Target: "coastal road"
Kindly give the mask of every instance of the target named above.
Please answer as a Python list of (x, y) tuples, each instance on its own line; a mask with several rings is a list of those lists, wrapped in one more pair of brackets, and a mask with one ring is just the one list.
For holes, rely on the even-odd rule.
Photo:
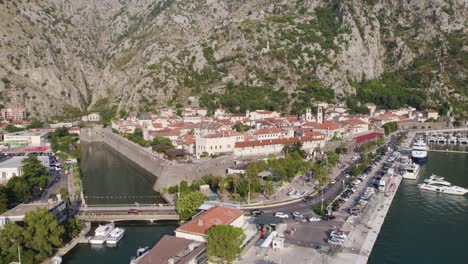
[(50, 172), (51, 178), (40, 200), (42, 202), (47, 202), (48, 199), (53, 197), (57, 194), (59, 194), (60, 189), (63, 188), (68, 189), (68, 175), (65, 174), (60, 171), (52, 171)]
[[(340, 172), (340, 173), (335, 179), (336, 182), (333, 184), (328, 184), (312, 197), (312, 199), (306, 202), (302, 201), (303, 200), (284, 205), (282, 205), (261, 209), (265, 214), (270, 215), (276, 212), (281, 212), (289, 214), (296, 211), (305, 214), (312, 212), (313, 207), (321, 204), (323, 196), (323, 201), (327, 201), (332, 200), (339, 194), (344, 190), (343, 185), (343, 180), (345, 187), (351, 180), (345, 177), (345, 172), (350, 168), (356, 164), (356, 162), (351, 162), (348, 167), (348, 168)], [(397, 144), (398, 136), (394, 135), (387, 141), (387, 146), (394, 148)], [(244, 211), (249, 211), (253, 209), (247, 209)]]

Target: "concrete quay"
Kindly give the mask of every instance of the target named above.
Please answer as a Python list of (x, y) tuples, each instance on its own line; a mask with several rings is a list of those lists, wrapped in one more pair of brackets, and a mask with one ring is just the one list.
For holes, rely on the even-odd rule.
[(349, 233), (348, 238), (343, 246), (342, 250), (334, 256), (329, 257), (329, 263), (334, 263), (338, 264), (345, 263), (363, 264), (367, 262), (389, 209), (400, 184), (403, 179), (399, 174), (392, 177), (392, 181), (389, 188), (386, 192), (380, 192), (375, 195), (364, 212), (361, 216), (350, 216), (343, 226), (342, 230)]

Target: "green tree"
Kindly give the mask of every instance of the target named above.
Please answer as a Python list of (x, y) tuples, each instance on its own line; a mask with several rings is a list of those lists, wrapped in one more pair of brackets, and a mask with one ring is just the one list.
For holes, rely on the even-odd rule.
[(43, 122), (36, 119), (32, 119), (30, 123), (28, 124), (26, 128), (29, 129), (36, 128), (40, 128), (44, 127), (44, 123)]
[(208, 200), (208, 198), (203, 193), (199, 192), (191, 192), (187, 193), (183, 193), (176, 203), (178, 213), (179, 213), (181, 221), (182, 220), (187, 220), (191, 218), (196, 212), (196, 211), (204, 201)]
[(159, 153), (161, 153), (165, 151), (174, 147), (171, 140), (170, 139), (166, 137), (157, 136), (155, 137), (154, 137), (153, 141), (151, 144), (153, 148), (153, 150)]
[(82, 229), (82, 225), (79, 219), (74, 218), (72, 219), (68, 219), (65, 225), (64, 226), (65, 231), (64, 234), (64, 239), (66, 240), (70, 240), (73, 238), (78, 236)]
[(8, 210), (8, 205), (7, 192), (5, 187), (0, 186), (0, 214)]
[(62, 199), (68, 204), (70, 203), (70, 199), (68, 189), (64, 188), (60, 188), (59, 192), (60, 194)]
[(224, 262), (232, 263), (235, 259), (237, 255), (241, 253), (241, 246), (246, 237), (241, 228), (228, 225), (217, 225), (208, 230), (207, 236), (207, 254), (210, 261), (215, 261), (220, 260)]
[(9, 263), (13, 261), (18, 261), (18, 247), (23, 247), (25, 241), (24, 232), (22, 228), (18, 225), (14, 223), (9, 223), (4, 226), (0, 233), (0, 263)]
[(28, 182), (25, 178), (21, 177), (13, 177), (13, 178), (9, 180), (7, 184), (7, 188), (9, 192), (11, 195), (10, 202), (19, 202), (19, 203), (29, 199), (33, 197), (32, 196), (30, 192), (30, 186)]
[(7, 131), (9, 133), (13, 133), (23, 131), (25, 130), (23, 128), (19, 128), (10, 124), (5, 127), (5, 131)]
[(224, 193), (228, 187), (229, 186), (229, 182), (228, 181), (225, 177), (221, 177), (219, 180), (218, 184), (220, 192), (220, 193)]
[(58, 225), (57, 221), (53, 215), (45, 208), (40, 208), (26, 213), (24, 221), (25, 225), (24, 235), (25, 239), (25, 246), (35, 252), (35, 258), (38, 262), (50, 256), (56, 249), (62, 245), (62, 237), (64, 233), (64, 227)]
[(264, 184), (264, 194), (268, 196), (272, 195), (275, 192), (274, 183), (270, 180), (268, 181)]
[(35, 155), (29, 155), (28, 157), (22, 160), (22, 170), (23, 172), (22, 177), (27, 180), (30, 186), (31, 192), (38, 192), (42, 190), (46, 186), (49, 179), (49, 175), (48, 170)]

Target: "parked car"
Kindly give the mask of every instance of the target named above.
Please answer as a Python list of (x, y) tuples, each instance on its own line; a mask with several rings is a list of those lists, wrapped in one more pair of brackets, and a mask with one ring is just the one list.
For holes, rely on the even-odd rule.
[(322, 219), (325, 220), (331, 220), (337, 218), (335, 216), (331, 215), (326, 215), (322, 216)]
[(295, 220), (301, 222), (307, 222), (307, 219), (303, 216), (301, 215), (296, 217), (295, 216)]
[(129, 209), (127, 213), (130, 214), (137, 214), (140, 212), (136, 209)]
[(304, 202), (307, 202), (313, 199), (313, 197), (311, 196), (305, 196), (303, 199)]
[(303, 216), (301, 213), (297, 212), (293, 212), (292, 215), (295, 217)]
[(284, 218), (289, 218), (289, 215), (281, 212), (276, 212), (274, 216), (276, 217), (286, 219)]
[(322, 220), (318, 217), (310, 217), (309, 220), (309, 222), (318, 222)]
[(265, 213), (261, 210), (252, 210), (250, 213), (251, 215), (256, 216), (260, 216), (264, 214)]

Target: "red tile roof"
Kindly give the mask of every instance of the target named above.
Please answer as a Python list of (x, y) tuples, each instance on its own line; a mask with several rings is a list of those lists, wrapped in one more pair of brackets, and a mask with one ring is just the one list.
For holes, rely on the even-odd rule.
[(274, 127), (270, 128), (267, 128), (255, 130), (253, 133), (255, 135), (273, 134), (278, 133), (287, 133), (287, 131), (286, 130)]
[(366, 141), (374, 139), (378, 137), (383, 136), (383, 133), (375, 132), (371, 132), (373, 133), (370, 133), (356, 137), (355, 139), (358, 144)]
[(322, 140), (326, 137), (325, 136), (319, 133), (318, 134), (314, 136), (310, 136), (296, 137), (280, 139), (262, 140), (250, 141), (236, 142), (235, 144), (235, 148), (242, 148), (247, 147), (262, 146), (271, 145), (286, 144), (300, 142), (306, 142)]
[(204, 212), (194, 219), (176, 229), (176, 232), (193, 233), (191, 234), (205, 235), (210, 228), (216, 225), (227, 225), (231, 223), (245, 213), (237, 209), (220, 206), (216, 206)]
[(341, 121), (343, 123), (351, 125), (364, 125), (368, 124), (368, 123), (360, 119), (356, 118), (353, 118), (349, 119)]
[(321, 124), (314, 122), (308, 122), (303, 124), (302, 127), (310, 127), (314, 129), (327, 130), (336, 130), (341, 128), (342, 127), (338, 124), (332, 121), (326, 121)]
[[(139, 264), (167, 264), (170, 258), (174, 258), (174, 263), (180, 264), (187, 263), (195, 257), (206, 248), (206, 243), (198, 243), (188, 239), (165, 235), (152, 249), (137, 262)], [(191, 251), (188, 250), (189, 245), (193, 243), (197, 246)]]

